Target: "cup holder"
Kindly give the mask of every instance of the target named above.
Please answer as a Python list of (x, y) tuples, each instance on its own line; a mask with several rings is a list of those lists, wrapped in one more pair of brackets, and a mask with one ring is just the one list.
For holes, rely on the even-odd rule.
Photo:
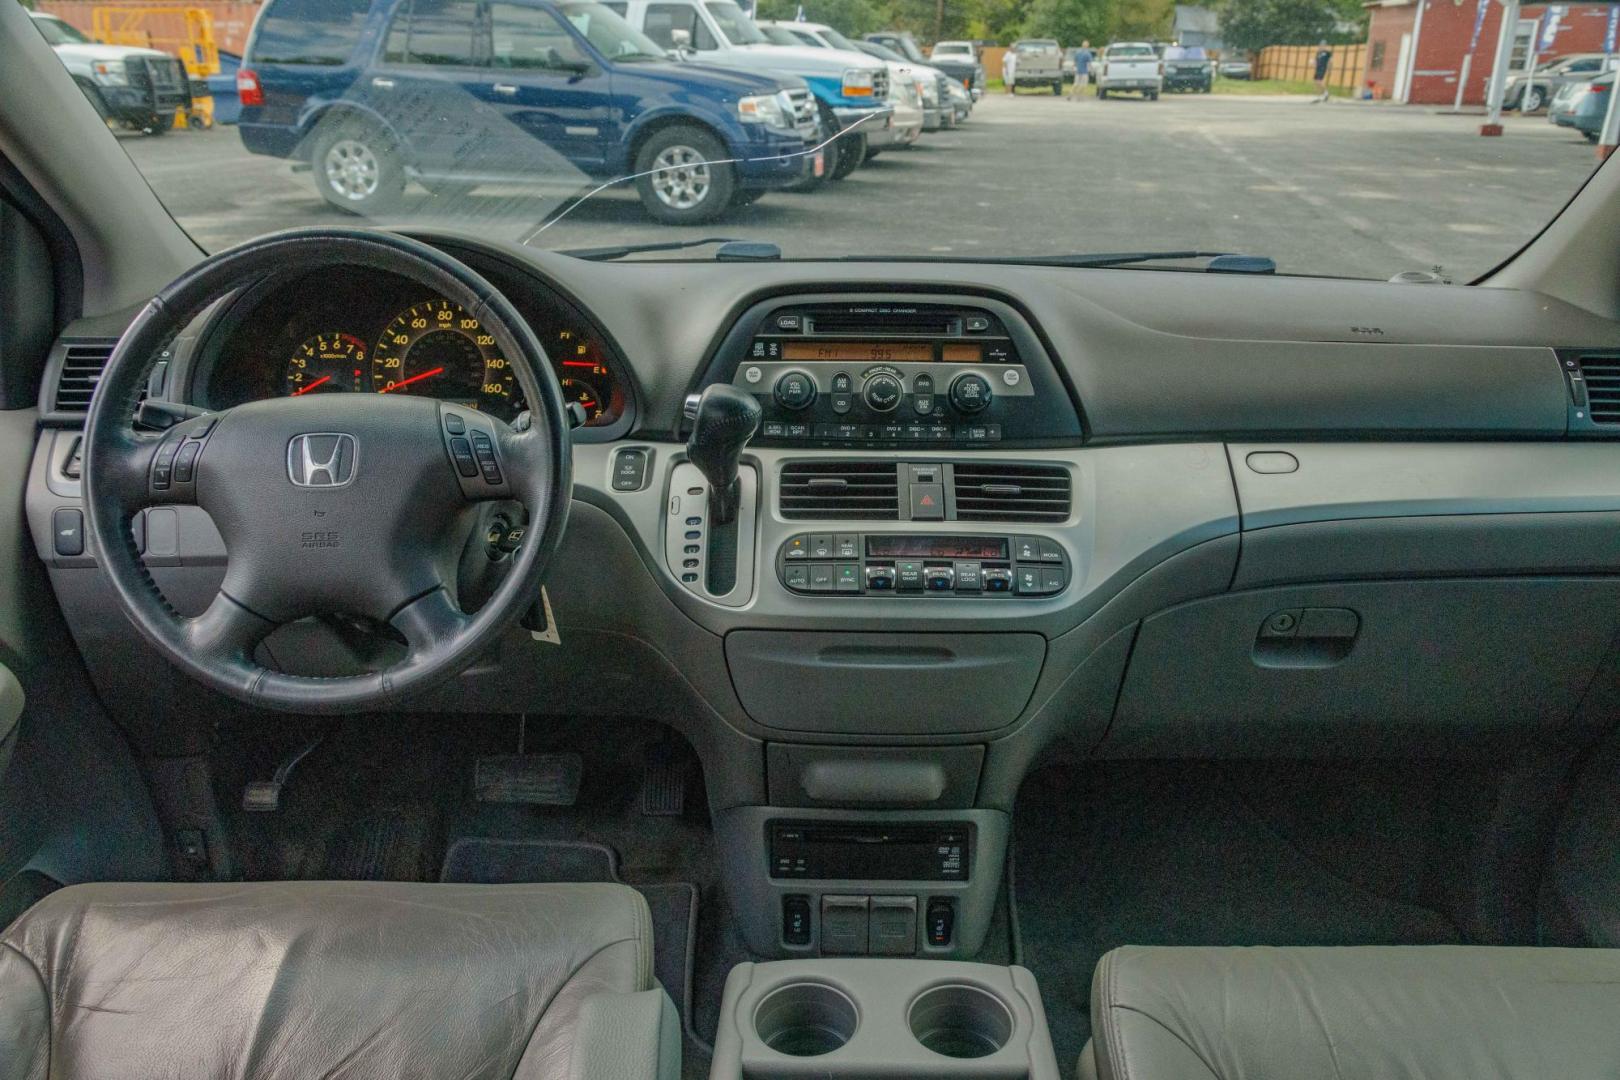
[(971, 985), (957, 984), (937, 987), (925, 992), (914, 1001), (909, 1012), (909, 1026), (916, 1040), (926, 1048), (945, 1057), (964, 1059), (985, 1057), (998, 1051), (1011, 1040), (1015, 1022), (1009, 1010), (997, 996)]
[(854, 1034), (858, 1025), (858, 1013), (852, 1000), (842, 992), (827, 984), (807, 982), (787, 985), (771, 992), (758, 1005), (753, 1016), (756, 1034), (766, 1046), (782, 1054), (798, 1057), (811, 1057), (829, 1053), (846, 1044)]

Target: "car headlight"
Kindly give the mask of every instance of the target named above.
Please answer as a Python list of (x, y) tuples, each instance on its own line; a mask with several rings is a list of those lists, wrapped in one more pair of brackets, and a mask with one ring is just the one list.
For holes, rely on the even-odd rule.
[(844, 71), (842, 81), (842, 95), (848, 97), (871, 97), (875, 94), (876, 76), (875, 69), (850, 68)]
[(740, 98), (737, 105), (739, 118), (746, 123), (758, 123), (779, 131), (790, 132), (794, 130), (792, 105), (784, 91), (771, 95), (754, 95)]
[(938, 87), (934, 78), (918, 79), (916, 83), (919, 93), (924, 103), (931, 106), (937, 105), (939, 101)]
[(93, 78), (98, 84), (113, 86), (128, 86), (128, 76), (125, 64), (121, 61), (112, 61), (97, 61), (92, 66)]

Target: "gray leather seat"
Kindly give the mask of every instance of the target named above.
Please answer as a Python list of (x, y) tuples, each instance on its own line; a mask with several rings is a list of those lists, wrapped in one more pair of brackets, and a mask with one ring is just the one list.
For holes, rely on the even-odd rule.
[(469, 1077), (663, 1080), (679, 1075), (680, 1031), (673, 1006), (652, 978), (651, 919), (641, 894), (620, 885), (470, 885), (298, 882), (227, 885), (98, 884), (64, 888), (37, 904), (0, 936), (0, 1080), (135, 1078)]
[(1309, 948), (1124, 947), (1104, 955), (1094, 975), (1091, 1004), (1093, 1039), (1082, 1055), (1079, 1074), (1086, 1080), (1317, 1080), (1578, 1080), (1620, 1077), (1620, 950), (1541, 948), (1418, 946)]

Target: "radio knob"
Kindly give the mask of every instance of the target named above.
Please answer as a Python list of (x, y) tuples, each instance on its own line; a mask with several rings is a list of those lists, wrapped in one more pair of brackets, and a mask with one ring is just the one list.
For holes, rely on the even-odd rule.
[(949, 398), (954, 408), (960, 412), (968, 414), (978, 413), (986, 408), (992, 400), (992, 391), (989, 382), (977, 374), (968, 373), (957, 377), (952, 383), (949, 390)]
[(900, 381), (895, 375), (885, 372), (878, 372), (867, 378), (863, 386), (863, 398), (867, 406), (874, 412), (883, 413), (893, 411), (898, 405), (903, 395), (903, 387)]
[(783, 408), (795, 411), (804, 409), (813, 403), (817, 396), (816, 384), (810, 375), (801, 371), (788, 371), (780, 376), (774, 385), (774, 397)]

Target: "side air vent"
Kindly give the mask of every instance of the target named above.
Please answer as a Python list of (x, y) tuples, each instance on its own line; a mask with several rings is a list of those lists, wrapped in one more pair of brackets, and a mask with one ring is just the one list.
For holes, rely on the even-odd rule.
[(114, 340), (66, 342), (63, 359), (54, 388), (50, 411), (71, 414), (83, 414), (87, 412), (94, 392), (99, 383), (106, 365), (116, 344)]
[(784, 519), (899, 520), (898, 470), (895, 463), (864, 461), (805, 461), (787, 463), (782, 469), (780, 507)]
[(1068, 518), (1071, 506), (1071, 481), (1067, 469), (1053, 465), (980, 464), (958, 462), (954, 467), (954, 498), (957, 521), (1058, 522)]
[(1578, 357), (1579, 368), (1587, 389), (1590, 419), (1597, 424), (1620, 424), (1620, 354), (1583, 354)]

